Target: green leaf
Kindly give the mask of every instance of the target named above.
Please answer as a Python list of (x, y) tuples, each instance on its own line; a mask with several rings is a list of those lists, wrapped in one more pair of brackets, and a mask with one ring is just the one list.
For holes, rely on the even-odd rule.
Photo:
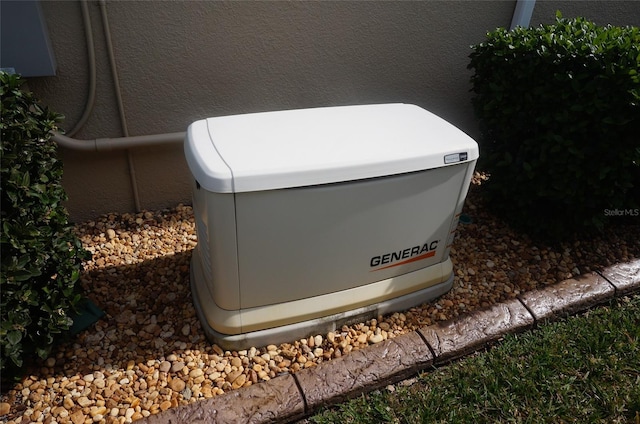
[[(640, 166), (640, 155), (637, 149), (640, 130), (640, 30), (636, 27), (599, 26), (581, 17), (566, 20), (559, 11), (554, 24), (508, 31), (501, 29), (488, 32), (485, 40), (473, 46), (468, 68), (472, 70), (472, 103), (481, 133), (479, 140), (481, 154), (478, 165), (492, 174), (486, 190), (495, 208), (515, 226), (537, 234), (547, 230), (547, 237), (562, 237), (578, 231), (591, 231), (593, 221), (602, 222), (602, 210), (616, 204), (638, 204), (636, 192), (640, 187), (639, 171), (630, 172), (630, 168)], [(544, 212), (531, 200), (543, 197)], [(580, 209), (574, 205), (590, 205)]]
[(20, 88), (24, 82), (21, 77), (0, 72), (0, 99), (2, 103), (0, 118), (0, 140), (2, 151), (0, 158), (0, 169), (2, 229), (0, 236), (2, 247), (0, 278), (1, 284), (0, 327), (1, 373), (7, 364), (12, 363), (19, 367), (23, 365), (23, 358), (49, 351), (56, 337), (69, 327), (68, 311), (73, 309), (79, 300), (80, 286), (77, 282), (85, 252), (80, 242), (70, 229), (67, 212), (62, 205), (67, 197), (61, 184), (62, 165), (56, 157), (56, 144), (50, 140), (50, 133), (62, 117), (38, 102), (31, 93)]
[(14, 330), (7, 333), (7, 341), (12, 345), (17, 345), (22, 339), (22, 333), (19, 331)]

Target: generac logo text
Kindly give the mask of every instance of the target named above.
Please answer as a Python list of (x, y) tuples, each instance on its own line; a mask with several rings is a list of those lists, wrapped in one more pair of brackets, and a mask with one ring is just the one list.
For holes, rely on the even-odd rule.
[(415, 246), (401, 250), (392, 252), (377, 256), (372, 257), (370, 261), (370, 267), (378, 267), (381, 265), (386, 265), (371, 271), (377, 271), (410, 263), (435, 256), (436, 251), (439, 240), (434, 240), (436, 241), (427, 242), (422, 245)]

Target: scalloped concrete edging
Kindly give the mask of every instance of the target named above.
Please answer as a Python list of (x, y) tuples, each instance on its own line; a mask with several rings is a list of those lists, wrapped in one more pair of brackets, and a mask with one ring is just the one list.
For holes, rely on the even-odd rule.
[(365, 392), (397, 382), (433, 365), (441, 365), (478, 350), (510, 333), (521, 332), (534, 327), (540, 322), (554, 320), (583, 311), (614, 298), (640, 291), (640, 258), (627, 263), (618, 264), (596, 273), (590, 273), (530, 292), (502, 303), (408, 333), (310, 368), (208, 399), (165, 411), (142, 420), (149, 424), (202, 423), (286, 423), (304, 418), (323, 406), (344, 401)]

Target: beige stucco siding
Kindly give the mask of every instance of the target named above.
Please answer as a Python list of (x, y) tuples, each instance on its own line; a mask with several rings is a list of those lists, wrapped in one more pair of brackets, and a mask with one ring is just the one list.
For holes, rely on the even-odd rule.
[[(482, 41), (487, 30), (509, 25), (516, 1), (436, 1), (402, 2), (391, 1), (295, 2), (214, 2), (110, 1), (106, 3), (129, 135), (141, 135), (185, 131), (190, 122), (206, 117), (261, 111), (352, 104), (394, 102), (415, 103), (447, 119), (471, 135), (478, 135), (470, 102), (470, 72), (466, 69), (470, 45)], [(70, 130), (82, 115), (89, 85), (87, 52), (79, 2), (53, 1), (41, 2), (58, 65), (58, 76), (30, 79), (29, 86), (46, 103), (68, 117), (63, 127)], [(61, 151), (65, 166), (64, 183), (70, 198), (67, 205), (74, 221), (87, 220), (101, 213), (134, 211), (127, 152), (91, 153)], [(180, 145), (131, 150), (131, 156), (142, 209), (156, 209), (190, 201), (189, 176)], [(96, 102), (91, 116), (76, 138), (87, 139), (123, 136), (107, 54), (101, 14), (97, 1), (89, 4), (96, 53), (97, 77)], [(548, 20), (556, 7), (544, 4), (534, 10), (534, 20)], [(585, 3), (585, 8), (598, 10), (596, 6)], [(638, 8), (628, 4), (621, 9)]]

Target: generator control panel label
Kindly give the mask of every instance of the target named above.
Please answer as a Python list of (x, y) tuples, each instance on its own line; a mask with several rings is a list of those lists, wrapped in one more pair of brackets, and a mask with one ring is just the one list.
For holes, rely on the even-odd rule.
[(444, 156), (444, 164), (448, 164), (466, 161), (468, 159), (468, 155), (467, 152), (461, 152), (459, 153), (449, 154)]
[(414, 262), (435, 256), (439, 240), (435, 240), (430, 242), (427, 242), (422, 245), (415, 246), (401, 250), (387, 253), (381, 255), (375, 256), (370, 259), (370, 267), (376, 268), (370, 271), (377, 271)]

